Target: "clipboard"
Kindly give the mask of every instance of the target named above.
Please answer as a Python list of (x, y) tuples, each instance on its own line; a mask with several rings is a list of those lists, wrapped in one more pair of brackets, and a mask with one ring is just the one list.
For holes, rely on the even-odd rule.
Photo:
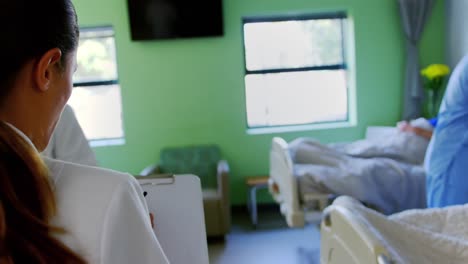
[(184, 264), (188, 263), (197, 264), (209, 264), (207, 240), (206, 235), (202, 193), (200, 181), (197, 176), (188, 174), (184, 175), (157, 174), (148, 176), (138, 176), (136, 177), (143, 189), (149, 210), (154, 215), (155, 233), (168, 259), (171, 264)]

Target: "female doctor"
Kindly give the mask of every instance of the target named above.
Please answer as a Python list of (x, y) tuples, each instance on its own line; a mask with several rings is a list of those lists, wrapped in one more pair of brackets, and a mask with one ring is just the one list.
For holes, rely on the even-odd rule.
[(0, 263), (169, 263), (152, 229), (146, 204), (137, 181), (127, 174), (54, 160), (42, 160), (39, 154), (47, 145), (59, 117), (72, 91), (72, 75), (76, 67), (76, 52), (78, 37), (78, 29), (75, 11), (70, 0), (0, 0), (0, 23), (2, 27), (2, 40), (0, 46)]

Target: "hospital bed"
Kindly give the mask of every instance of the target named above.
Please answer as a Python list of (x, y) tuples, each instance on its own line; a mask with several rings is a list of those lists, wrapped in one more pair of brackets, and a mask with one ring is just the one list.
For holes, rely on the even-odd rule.
[(468, 216), (468, 205), (458, 205), (442, 208), (420, 209), (407, 210), (390, 216), (386, 216), (364, 206), (354, 198), (343, 196), (337, 198), (332, 205), (326, 208), (321, 226), (321, 248), (320, 263), (357, 263), (361, 264), (376, 263), (382, 264), (395, 263), (468, 263), (468, 226), (465, 221)]
[(385, 245), (380, 240), (377, 234), (370, 229), (361, 218), (348, 208), (338, 203), (329, 207), (325, 210), (321, 226), (321, 237), (320, 260), (321, 263), (339, 264), (343, 263), (356, 264), (366, 264), (370, 263), (387, 264), (394, 263)]
[[(307, 222), (312, 222), (320, 218), (320, 213), (329, 203), (332, 199), (338, 195), (350, 195), (348, 191), (343, 191), (343, 193), (327, 191), (326, 188), (315, 190), (301, 188), (300, 184), (302, 184), (297, 175), (297, 165), (291, 155), (288, 143), (283, 138), (277, 137), (273, 137), (270, 152), (270, 169), (269, 190), (276, 202), (280, 205), (280, 209), (290, 227), (302, 227)], [(424, 173), (421, 166), (411, 166), (404, 164), (405, 175), (396, 175), (402, 179), (395, 178), (394, 182), (390, 184), (380, 184), (376, 183), (369, 187), (373, 193), (374, 200), (392, 200), (396, 196), (400, 196), (396, 193), (400, 187), (403, 194), (405, 192), (408, 197), (400, 197), (396, 199), (407, 199), (409, 202), (406, 207), (388, 209), (386, 213), (391, 213), (415, 207), (425, 207)], [(386, 127), (368, 127), (366, 134), (366, 139), (389, 137), (391, 133), (394, 133), (394, 128)], [(390, 159), (383, 159), (385, 166), (395, 167), (401, 164)], [(370, 206), (385, 204), (387, 201), (380, 201), (375, 204), (369, 203)], [(353, 181), (356, 177), (348, 177), (346, 181)], [(406, 201), (398, 201), (399, 204), (406, 204)], [(378, 189), (382, 190), (382, 197), (378, 197), (380, 194)], [(342, 183), (342, 187), (346, 188), (347, 183)], [(408, 182), (400, 186), (402, 180)], [(412, 173), (416, 176), (406, 176)], [(362, 191), (364, 198), (366, 190)], [(320, 182), (317, 186), (322, 187)], [(362, 201), (366, 199), (359, 199)]]
[(313, 193), (307, 194), (303, 197), (299, 197), (298, 184), (293, 171), (293, 162), (289, 154), (288, 145), (284, 139), (278, 137), (274, 137), (272, 143), (270, 154), (270, 169), (269, 190), (275, 200), (280, 206), (280, 211), (284, 216), (289, 227), (303, 227), (306, 221), (306, 217), (309, 221), (316, 217), (317, 212), (313, 210), (307, 210), (303, 205), (302, 201), (313, 203), (316, 202), (320, 210), (323, 210), (327, 205), (331, 194), (327, 193)]

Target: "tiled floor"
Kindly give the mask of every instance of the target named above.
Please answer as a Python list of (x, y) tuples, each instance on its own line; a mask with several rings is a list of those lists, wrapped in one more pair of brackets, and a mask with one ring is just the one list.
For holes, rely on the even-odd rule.
[(314, 224), (310, 224), (302, 229), (292, 229), (288, 228), (278, 209), (268, 207), (259, 210), (259, 224), (256, 230), (253, 228), (245, 211), (237, 210), (233, 211), (233, 220), (231, 234), (227, 235), (224, 241), (209, 241), (209, 246), (210, 264), (308, 264), (319, 263), (319, 253), (320, 237), (318, 225)]

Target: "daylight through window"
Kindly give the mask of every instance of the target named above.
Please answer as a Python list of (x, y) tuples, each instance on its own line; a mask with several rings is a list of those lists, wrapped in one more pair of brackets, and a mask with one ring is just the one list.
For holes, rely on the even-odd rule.
[(346, 62), (345, 57), (345, 33), (346, 14), (341, 12), (328, 14), (261, 18), (243, 18), (244, 45), (245, 51), (245, 81), (247, 120), (248, 128), (254, 128), (314, 124), (318, 123), (347, 121), (349, 117), (349, 106)]
[(114, 32), (111, 27), (103, 27), (99, 28), (91, 28), (81, 29), (77, 58), (78, 67), (73, 79), (75, 88), (69, 101), (86, 136), (90, 140), (92, 145), (122, 144), (124, 136), (122, 117), (122, 111), (120, 87), (118, 81), (116, 54)]

